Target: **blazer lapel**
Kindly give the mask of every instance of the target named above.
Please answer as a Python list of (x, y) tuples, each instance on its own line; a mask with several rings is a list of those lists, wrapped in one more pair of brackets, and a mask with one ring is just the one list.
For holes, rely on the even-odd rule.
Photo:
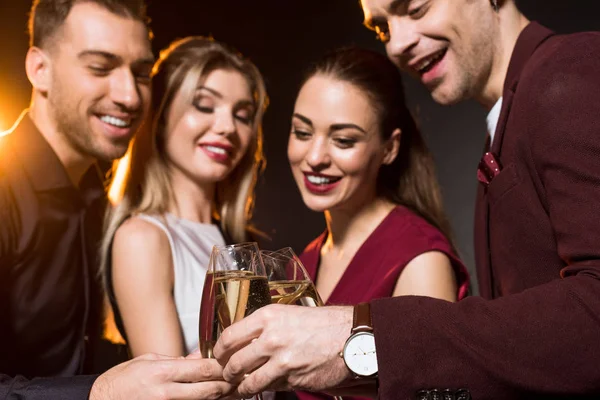
[[(513, 52), (504, 84), (502, 106), (492, 145), (490, 150), (502, 165), (501, 157), (502, 145), (504, 141), (504, 136), (514, 97), (521, 73), (536, 48), (555, 33), (533, 21), (523, 30), (518, 39)], [(490, 299), (496, 297), (498, 292), (495, 288), (494, 272), (492, 263), (489, 238), (490, 220), (490, 209), (486, 186), (479, 184), (478, 186), (475, 213), (474, 245), (480, 296)]]
[(509, 65), (506, 78), (504, 83), (502, 107), (492, 145), (491, 150), (497, 157), (501, 156), (502, 145), (504, 138), (504, 134), (514, 95), (516, 91), (521, 74), (525, 66), (535, 51), (543, 42), (555, 33), (536, 22), (531, 22), (522, 32), (517, 41)]
[(485, 187), (479, 183), (477, 190), (477, 195), (475, 208), (474, 243), (476, 268), (479, 287), (479, 295), (487, 299), (491, 299), (493, 295), (491, 268), (489, 255), (488, 226), (488, 214), (489, 210)]

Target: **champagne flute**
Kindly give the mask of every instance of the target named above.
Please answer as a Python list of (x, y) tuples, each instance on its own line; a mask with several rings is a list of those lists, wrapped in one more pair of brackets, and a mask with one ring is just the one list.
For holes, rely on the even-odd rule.
[[(260, 250), (267, 273), (269, 289), (270, 289), (271, 302), (275, 304), (288, 304), (312, 307), (319, 307), (324, 305), (313, 282), (302, 263), (291, 247), (287, 247), (274, 251)], [(343, 400), (341, 396), (334, 396), (334, 400)]]
[[(200, 313), (199, 334), (200, 349), (203, 357), (208, 358), (213, 358), (213, 348), (223, 330), (252, 313), (258, 309), (271, 303), (266, 272), (258, 247), (257, 243), (252, 242), (238, 244), (213, 247), (210, 259), (203, 290)], [(260, 393), (256, 398), (262, 400)]]
[(290, 247), (286, 247), (276, 251), (272, 251), (262, 250), (261, 253), (267, 273), (268, 281), (272, 303), (283, 304), (289, 304), (312, 307), (324, 305), (309, 275), (299, 259)]

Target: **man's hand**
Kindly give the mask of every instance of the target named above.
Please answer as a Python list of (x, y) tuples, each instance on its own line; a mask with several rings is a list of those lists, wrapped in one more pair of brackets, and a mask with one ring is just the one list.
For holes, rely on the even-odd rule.
[(316, 308), (285, 305), (270, 305), (257, 311), (226, 329), (221, 335), (214, 349), (214, 355), (221, 365), (225, 365), (223, 372), (224, 379), (234, 384), (239, 384), (238, 393), (245, 397), (267, 390), (298, 390), (323, 391), (347, 384), (351, 375), (339, 353), (342, 349), (351, 331), (353, 315), (353, 307), (322, 307)]
[(116, 400), (189, 399), (218, 399), (232, 393), (235, 388), (222, 379), (222, 368), (214, 359), (203, 359), (196, 357), (178, 358), (148, 354), (139, 357), (114, 367), (103, 374), (96, 380), (92, 387), (89, 398), (91, 400), (103, 400), (107, 399)]

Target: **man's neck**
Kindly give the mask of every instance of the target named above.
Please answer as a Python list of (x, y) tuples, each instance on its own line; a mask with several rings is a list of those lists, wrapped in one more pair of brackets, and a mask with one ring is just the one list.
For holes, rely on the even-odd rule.
[(482, 91), (480, 95), (475, 99), (489, 112), (502, 95), (506, 77), (512, 54), (519, 36), (523, 30), (530, 22), (512, 3), (506, 3), (498, 12), (497, 18), (499, 19), (498, 28), (498, 36), (499, 40), (489, 79)]
[(44, 107), (39, 107), (32, 101), (28, 114), (32, 121), (55, 153), (65, 169), (70, 180), (75, 187), (79, 187), (82, 178), (85, 173), (96, 160), (92, 157), (82, 154), (73, 148), (64, 135), (56, 129), (56, 124), (49, 115), (48, 110)]

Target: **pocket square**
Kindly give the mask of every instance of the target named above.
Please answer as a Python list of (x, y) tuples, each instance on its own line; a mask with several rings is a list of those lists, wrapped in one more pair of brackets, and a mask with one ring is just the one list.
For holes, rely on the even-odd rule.
[(486, 152), (483, 156), (478, 166), (477, 178), (486, 188), (491, 182), (501, 171), (502, 167), (494, 154), (490, 152)]

